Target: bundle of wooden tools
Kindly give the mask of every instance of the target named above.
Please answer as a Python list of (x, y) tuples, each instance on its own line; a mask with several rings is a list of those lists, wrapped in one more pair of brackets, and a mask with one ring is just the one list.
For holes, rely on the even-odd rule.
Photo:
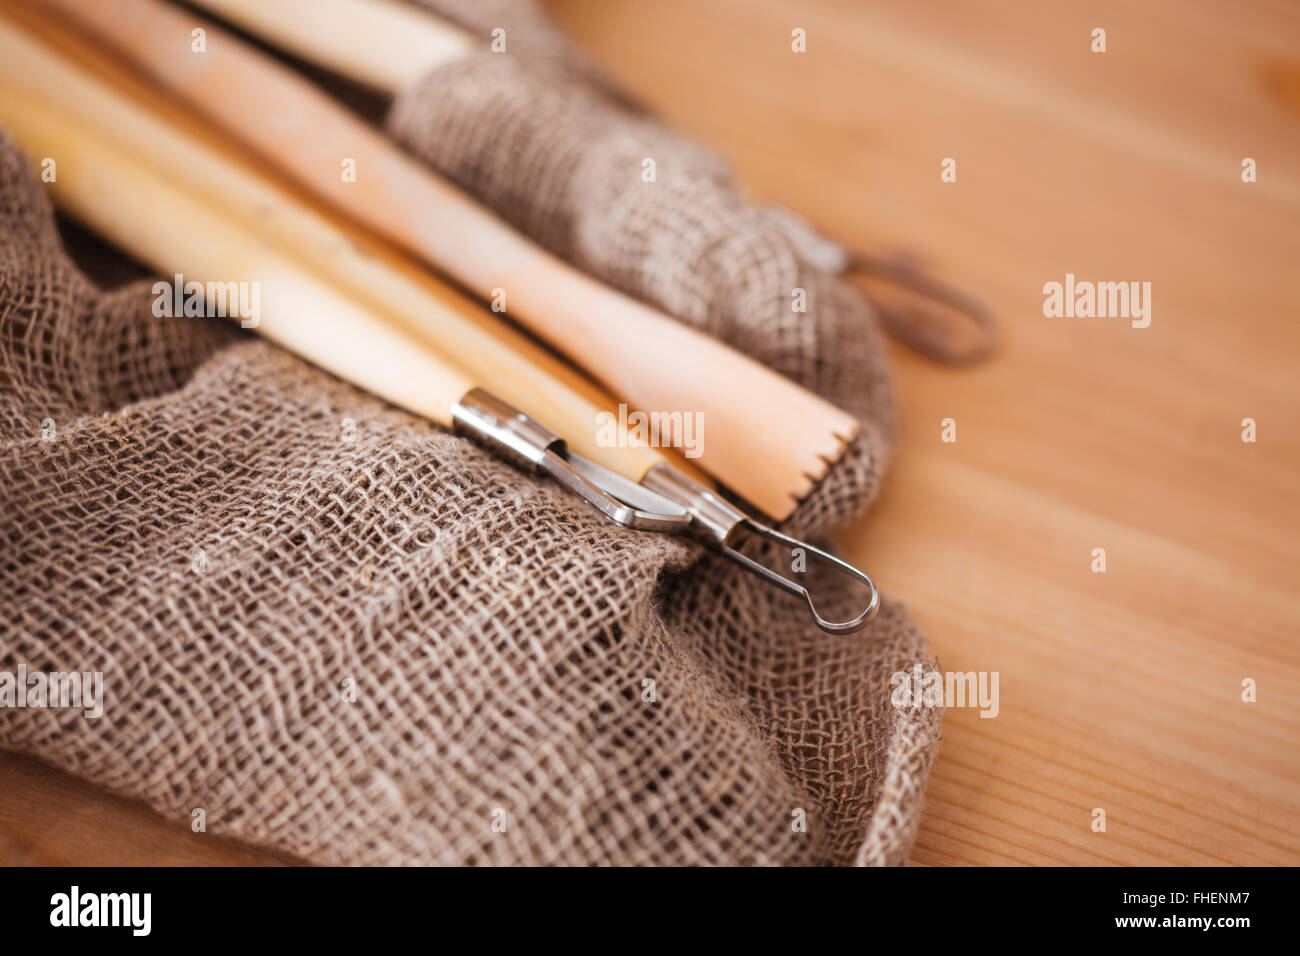
[[(553, 477), (624, 527), (691, 534), (806, 603), (818, 625), (832, 634), (858, 630), (874, 616), (880, 599), (869, 577), (827, 553), (760, 523), (717, 493), (714, 481), (778, 521), (788, 516), (839, 457), (859, 427), (852, 416), (751, 359), (578, 271), (524, 238), (289, 68), (221, 28), (160, 0), (43, 0), (33, 3), (0, 2), (0, 120), (38, 167), (52, 159), (56, 173), (45, 178), (56, 205), (120, 248), (177, 281), (177, 288), (257, 287), (255, 316), (246, 297), (231, 296), (230, 316), (318, 366), (411, 412), (461, 431), (528, 468)], [(417, 10), (372, 0), (329, 0), (294, 20), (296, 5), (212, 1), (205, 4), (268, 42), (331, 60), (332, 66), (373, 84), (394, 88), (443, 58), (464, 55), (465, 38)], [(863, 611), (847, 622), (823, 619), (804, 584), (736, 549), (740, 539), (753, 533), (860, 580), (867, 594)], [(689, 463), (678, 456), (681, 436), (624, 433), (612, 441), (597, 428), (622, 403), (636, 411), (677, 410), (708, 422), (708, 436)], [(510, 318), (573, 364), (568, 364), (482, 306), (505, 292)], [(374, 44), (343, 43), (342, 24), (366, 24)], [(372, 55), (400, 47), (403, 57)]]

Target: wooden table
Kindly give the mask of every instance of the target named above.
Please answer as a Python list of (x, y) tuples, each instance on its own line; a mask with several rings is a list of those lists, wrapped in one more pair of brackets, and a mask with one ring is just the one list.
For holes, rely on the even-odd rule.
[[(986, 294), (1004, 320), (1005, 349), (990, 365), (952, 372), (895, 347), (902, 428), (895, 462), (877, 506), (846, 540), (850, 553), (921, 621), (944, 670), (999, 672), (1000, 714), (989, 720), (970, 708), (949, 711), (913, 862), (924, 864), (1300, 863), (1300, 723), (1295, 702), (1300, 686), (1300, 435), (1300, 314), (1295, 283), (1300, 257), (1300, 9), (1281, 0), (1227, 6), (1211, 3), (776, 3), (552, 0), (553, 11), (631, 91), (672, 122), (729, 155), (754, 195), (790, 204), (832, 235), (870, 250), (912, 250), (946, 276)], [(244, 862), (274, 858), (188, 831), (22, 758), (0, 756), (0, 862)], [(1043, 285), (1069, 273), (1082, 280), (1151, 282), (1151, 326), (1139, 329), (1123, 318), (1044, 318)], [(793, 28), (807, 31), (807, 53), (790, 52)], [(1107, 53), (1091, 52), (1093, 28), (1107, 30)], [(1242, 158), (1257, 160), (1258, 181), (1242, 182)], [(957, 181), (941, 183), (940, 162), (956, 159)], [(956, 420), (957, 442), (941, 442), (942, 419)], [(1242, 442), (1242, 419), (1257, 422), (1257, 442)], [(1242, 701), (1243, 679), (1257, 682), (1257, 702)], [(1093, 549), (1106, 549), (1106, 572), (1093, 572)], [(1106, 832), (1093, 832), (1094, 808), (1106, 810)]]

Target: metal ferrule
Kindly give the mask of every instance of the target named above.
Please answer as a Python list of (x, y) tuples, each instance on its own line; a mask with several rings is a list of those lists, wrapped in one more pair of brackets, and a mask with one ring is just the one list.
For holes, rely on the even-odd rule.
[(558, 444), (562, 449), (563, 440), (526, 414), (480, 388), (475, 388), (463, 396), (451, 409), (455, 431), (490, 447), (516, 463), (536, 472), (543, 471), (547, 451)]
[(676, 503), (689, 511), (694, 519), (691, 530), (692, 535), (716, 546), (727, 545), (737, 529), (749, 520), (749, 516), (730, 504), (706, 487), (667, 463), (655, 465), (640, 482), (646, 488)]

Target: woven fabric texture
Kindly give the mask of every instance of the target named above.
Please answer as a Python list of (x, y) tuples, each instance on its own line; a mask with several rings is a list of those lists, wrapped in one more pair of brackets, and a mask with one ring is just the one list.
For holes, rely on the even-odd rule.
[[(906, 610), (888, 601), (867, 631), (847, 639), (822, 636), (799, 603), (681, 539), (619, 530), (573, 497), (216, 319), (154, 318), (148, 280), (105, 292), (87, 280), (62, 247), (48, 203), (22, 156), (0, 135), (0, 671), (104, 671), (104, 716), (90, 720), (76, 710), (0, 708), (0, 742), (149, 803), (184, 826), (201, 807), (209, 829), (321, 863), (899, 864), (907, 857), (938, 735), (939, 709), (897, 709), (890, 704), (891, 674), (933, 665)], [(468, 141), (459, 179), (531, 233), (584, 266), (728, 340), (857, 411), (865, 423), (863, 443), (796, 517), (798, 531), (830, 531), (870, 500), (889, 439), (888, 381), (872, 316), (855, 293), (816, 271), (758, 220), (729, 241), (706, 237), (750, 214), (725, 195), (725, 170), (705, 152), (678, 142), (677, 201), (696, 211), (661, 235), (649, 229), (614, 184), (615, 151), (596, 159), (560, 138), (554, 148), (587, 164), (611, 221), (575, 209), (576, 189), (534, 169), (542, 205)], [(394, 124), (426, 153), (434, 125), (468, 131), (483, 86), (527, 83), (518, 64), (475, 57), (443, 76), (442, 101), (423, 88), (396, 105)], [(620, 108), (595, 83), (547, 69), (603, 116)], [(768, 298), (801, 282), (809, 290), (809, 313), (788, 319)], [(678, 258), (683, 247), (705, 258), (730, 291), (709, 288)], [(861, 596), (847, 585), (825, 597), (828, 613), (853, 609)], [(574, 110), (531, 88), (533, 108)], [(596, 257), (602, 242), (627, 250), (615, 261)], [(635, 263), (647, 247), (666, 261), (649, 267)], [(695, 207), (703, 179), (718, 196)]]

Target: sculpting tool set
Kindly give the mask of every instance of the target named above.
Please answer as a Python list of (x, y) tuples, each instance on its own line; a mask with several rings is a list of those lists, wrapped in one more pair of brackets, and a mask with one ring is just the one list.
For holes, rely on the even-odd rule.
[[(778, 520), (788, 517), (858, 432), (855, 418), (738, 352), (588, 277), (530, 242), (287, 67), (216, 25), (159, 0), (41, 0), (25, 3), (0, 0), (0, 120), (38, 169), (46, 158), (57, 163), (48, 187), (57, 206), (131, 255), (179, 282), (256, 285), (257, 315), (229, 315), (343, 380), (472, 438), (532, 472), (551, 477), (619, 525), (641, 531), (683, 533), (707, 543), (773, 585), (804, 599), (817, 626), (835, 635), (858, 630), (875, 616), (880, 598), (869, 576), (820, 549), (777, 532), (723, 498), (710, 478)], [(396, 89), (443, 58), (464, 55), (468, 40), (413, 9), (378, 0), (253, 4), (213, 0), (204, 3), (270, 42), (303, 36), (365, 80)], [(846, 574), (866, 588), (865, 609), (847, 621), (827, 620), (798, 576), (757, 561), (737, 546), (752, 534)], [(603, 441), (596, 424), (623, 403), (639, 411), (676, 410), (708, 422), (707, 438), (689, 462), (636, 436)], [(484, 302), (507, 289), (510, 317), (586, 373), (589, 379), (448, 283), (446, 275)], [(396, 42), (404, 24), (409, 43), (383, 67), (354, 51)], [(343, 156), (365, 171), (354, 183), (339, 179)], [(344, 15), (360, 40), (343, 43)], [(198, 28), (204, 30), (204, 53), (192, 48)], [(311, 23), (303, 35), (289, 26)]]

